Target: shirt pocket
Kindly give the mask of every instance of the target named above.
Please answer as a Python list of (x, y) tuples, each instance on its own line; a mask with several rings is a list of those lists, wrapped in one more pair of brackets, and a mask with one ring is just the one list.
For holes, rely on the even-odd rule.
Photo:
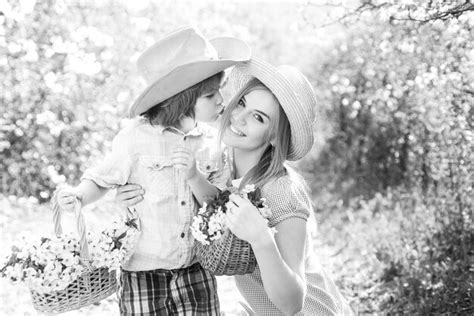
[(175, 195), (176, 190), (176, 185), (174, 169), (170, 158), (165, 156), (142, 155), (138, 157), (138, 161), (140, 168), (141, 177), (144, 181), (144, 185), (146, 190), (154, 195), (163, 196)]
[(202, 173), (208, 178), (211, 173), (216, 171), (219, 170), (220, 165), (219, 162), (219, 156), (217, 155), (212, 155), (207, 151), (198, 151), (195, 156), (196, 158), (196, 165), (198, 170)]

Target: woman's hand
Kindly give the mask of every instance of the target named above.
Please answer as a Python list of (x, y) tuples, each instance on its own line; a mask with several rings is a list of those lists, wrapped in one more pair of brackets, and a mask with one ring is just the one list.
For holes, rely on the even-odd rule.
[(248, 200), (236, 194), (231, 194), (229, 197), (229, 201), (227, 204), (226, 223), (229, 228), (237, 237), (250, 243), (253, 247), (257, 247), (263, 245), (272, 240), (273, 236), (270, 229), (267, 224), (267, 220), (262, 216), (257, 208)]
[(136, 184), (126, 184), (117, 188), (115, 199), (116, 203), (117, 203), (125, 208), (135, 205), (143, 200), (143, 196), (145, 192), (140, 185)]
[(198, 173), (196, 165), (196, 160), (193, 153), (188, 148), (180, 146), (176, 148), (172, 151), (172, 158), (173, 166), (178, 169), (182, 170), (185, 178), (187, 180), (194, 178)]

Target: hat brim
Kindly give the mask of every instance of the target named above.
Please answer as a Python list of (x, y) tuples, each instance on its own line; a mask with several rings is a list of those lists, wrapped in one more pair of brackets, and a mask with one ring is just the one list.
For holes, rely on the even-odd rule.
[(313, 127), (314, 115), (301, 104), (301, 100), (297, 95), (293, 85), (277, 68), (267, 63), (260, 59), (254, 57), (248, 62), (242, 63), (234, 68), (230, 76), (229, 81), (232, 85), (233, 95), (243, 88), (251, 79), (256, 78), (264, 84), (276, 97), (284, 111), (290, 123), (291, 137), (289, 152), (288, 151), (287, 160), (298, 160), (305, 156), (311, 148), (314, 142)]
[(136, 99), (129, 109), (129, 116), (132, 117), (142, 114), (152, 107), (161, 102), (198, 83), (220, 72), (241, 62), (249, 60), (251, 56), (251, 51), (246, 43), (237, 39), (228, 37), (221, 37), (210, 40), (211, 44), (214, 46), (218, 53), (219, 59), (194, 62), (176, 67), (167, 74), (150, 84)]

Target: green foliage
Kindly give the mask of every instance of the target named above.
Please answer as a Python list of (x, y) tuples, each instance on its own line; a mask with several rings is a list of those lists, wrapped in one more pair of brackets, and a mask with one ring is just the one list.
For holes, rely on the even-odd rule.
[(474, 281), (470, 272), (474, 238), (472, 223), (472, 145), (473, 137), (472, 106), (474, 99), (472, 63), (470, 55), (472, 50), (472, 21), (466, 16), (457, 20), (437, 21), (422, 24), (412, 21), (394, 21), (383, 23), (376, 20), (352, 25), (349, 34), (330, 52), (324, 62), (315, 65), (316, 73), (326, 74), (316, 78), (327, 123), (331, 122), (331, 132), (318, 158), (312, 158), (303, 166), (308, 174), (316, 174), (312, 181), (318, 209), (327, 219), (345, 222), (335, 224), (345, 237), (347, 244), (348, 260), (359, 260), (367, 264), (361, 266), (355, 262), (344, 274), (360, 270), (365, 278), (341, 279), (346, 288), (352, 288), (360, 312), (375, 313), (382, 311), (395, 314), (469, 314), (473, 312), (474, 300), (472, 290)]
[(128, 106), (145, 85), (137, 77), (133, 64), (137, 54), (166, 32), (186, 24), (196, 24), (210, 37), (228, 34), (246, 39), (256, 55), (276, 64), (287, 63), (299, 66), (309, 76), (315, 87), (322, 108), (316, 138), (327, 142), (300, 165), (312, 186), (323, 232), (320, 236), (332, 247), (339, 249), (333, 271), (339, 271), (338, 280), (354, 307), (361, 313), (426, 314), (472, 314), (473, 298), (469, 259), (473, 255), (472, 202), (472, 143), (474, 90), (472, 5), (467, 1), (386, 2), (382, 1), (362, 1), (358, 11), (347, 18), (348, 28), (315, 29), (328, 10), (302, 5), (302, 21), (294, 4), (275, 6), (258, 2), (172, 1), (150, 2), (140, 9), (138, 3), (107, 0), (96, 2), (47, 0), (30, 2), (9, 0), (0, 3), (0, 193), (13, 200), (46, 202), (57, 185), (63, 182), (76, 183), (85, 168), (105, 152), (126, 114)]
[[(117, 124), (117, 117), (107, 117), (107, 109), (102, 105), (100, 110), (94, 110), (100, 100), (92, 100), (101, 94), (99, 87), (106, 82), (110, 75), (105, 71), (99, 73), (99, 69), (106, 67), (110, 60), (100, 54), (107, 42), (104, 38), (100, 44), (91, 42), (90, 34), (82, 34), (83, 40), (79, 44), (70, 40), (73, 36), (81, 36), (79, 31), (75, 28), (81, 21), (79, 16), (73, 18), (71, 12), (67, 12), (53, 1), (44, 1), (35, 5), (34, 10), (25, 17), (19, 7), (12, 7), (10, 12), (0, 12), (1, 29), (0, 48), (5, 52), (0, 61), (0, 78), (3, 92), (0, 96), (0, 101), (2, 105), (0, 139), (0, 149), (2, 170), (1, 192), (8, 195), (27, 196), (35, 196), (41, 201), (48, 200), (56, 185), (65, 181), (76, 182), (81, 173), (81, 169), (89, 157), (96, 155), (101, 151), (105, 138)], [(92, 133), (98, 128), (102, 130), (100, 134)]]
[[(259, 4), (249, 4), (241, 8), (235, 3), (180, 1), (143, 2), (144, 7), (139, 3), (120, 2), (109, 0), (94, 2), (52, 0), (24, 2), (9, 0), (0, 3), (0, 164), (1, 171), (0, 194), (16, 196), (35, 197), (42, 202), (48, 201), (55, 187), (64, 182), (76, 184), (84, 170), (107, 151), (111, 141), (127, 114), (127, 109), (144, 87), (144, 82), (137, 75), (134, 64), (137, 55), (163, 34), (184, 25), (195, 24), (210, 38), (229, 34), (246, 39), (253, 49), (262, 57), (273, 55), (280, 56), (279, 51), (294, 52), (282, 49), (287, 25), (269, 23), (273, 16), (267, 15), (262, 17), (256, 9)], [(284, 8), (275, 7), (269, 10), (275, 14), (281, 14)], [(296, 9), (283, 11), (291, 17), (295, 15)]]
[(352, 296), (358, 300), (352, 305), (361, 313), (377, 313), (381, 311), (392, 314), (424, 315), (429, 314), (470, 314), (473, 310), (473, 277), (469, 270), (471, 266), (470, 258), (474, 236), (472, 228), (472, 215), (468, 209), (463, 209), (461, 214), (452, 213), (458, 211), (456, 197), (452, 195), (438, 196), (432, 193), (427, 194), (420, 191), (389, 190), (384, 194), (377, 194), (372, 198), (368, 199), (360, 197), (350, 199), (348, 206), (338, 205), (330, 202), (318, 205), (321, 210), (332, 207), (331, 213), (325, 218), (335, 226), (326, 225), (321, 235), (335, 243), (335, 247), (343, 249), (341, 256), (344, 266), (335, 267), (333, 271), (343, 271), (344, 276), (340, 278), (346, 289), (352, 289)]
[[(346, 40), (342, 42), (332, 51), (324, 63), (316, 65), (316, 73), (326, 74), (317, 78), (322, 98), (321, 102), (332, 125), (332, 133), (315, 167), (318, 174), (331, 174), (330, 187), (344, 192), (348, 196), (379, 191), (391, 186), (406, 185), (420, 185), (424, 188), (431, 186), (450, 186), (465, 187), (471, 164), (471, 149), (473, 122), (468, 118), (472, 115), (473, 91), (473, 74), (468, 66), (472, 39), (469, 21), (449, 24), (417, 26), (412, 23), (389, 25), (377, 23), (355, 27)], [(447, 183), (444, 179), (453, 179), (454, 183)]]

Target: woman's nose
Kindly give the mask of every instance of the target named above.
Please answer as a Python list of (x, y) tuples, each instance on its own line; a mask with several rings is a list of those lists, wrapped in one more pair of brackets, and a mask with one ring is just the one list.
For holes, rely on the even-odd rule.
[(232, 111), (232, 116), (235, 122), (237, 122), (240, 124), (246, 124), (245, 119), (246, 113), (245, 115), (245, 110), (239, 109), (237, 108)]

